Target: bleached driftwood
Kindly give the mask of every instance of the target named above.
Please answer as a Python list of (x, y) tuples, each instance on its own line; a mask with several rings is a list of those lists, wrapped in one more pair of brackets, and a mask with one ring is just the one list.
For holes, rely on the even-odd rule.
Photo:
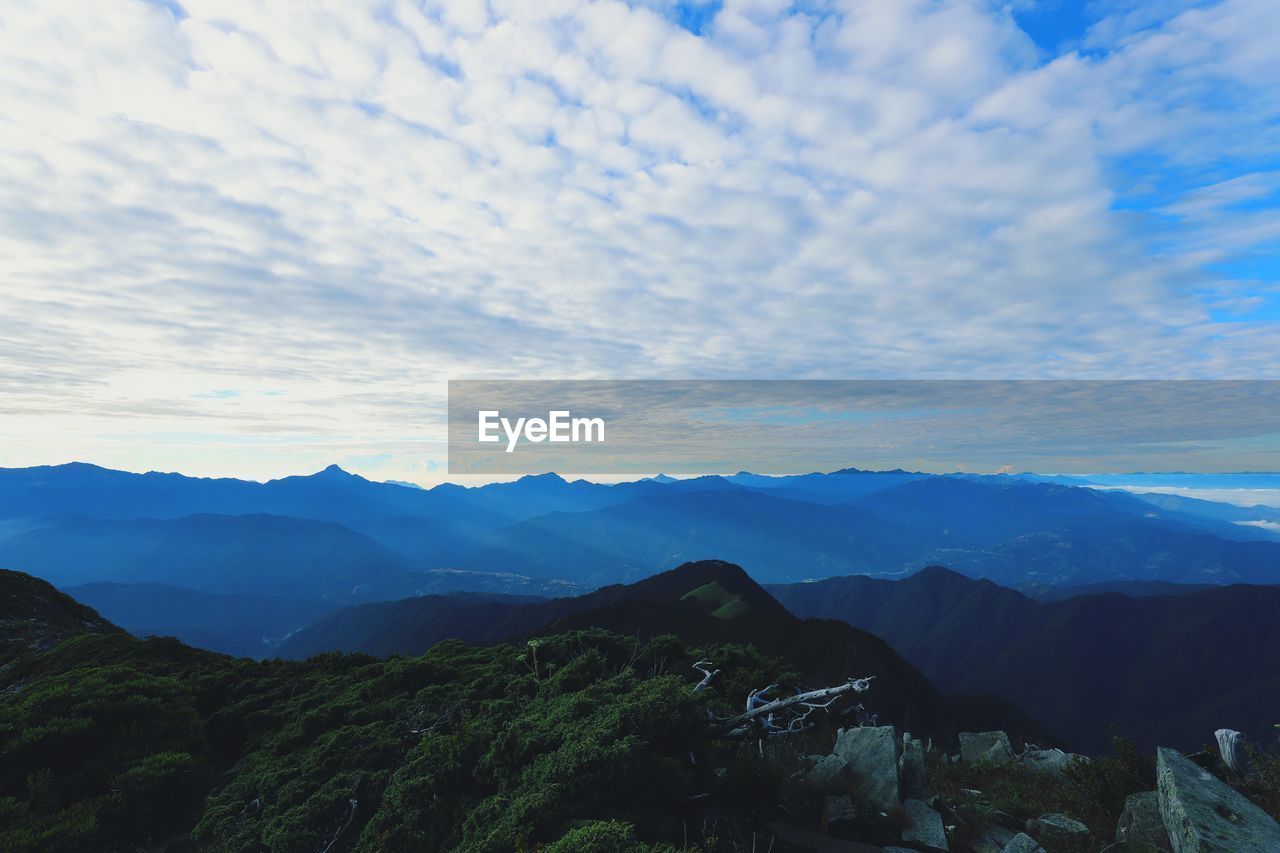
[(869, 689), (873, 677), (848, 680), (843, 684), (807, 691), (798, 691), (792, 695), (773, 698), (768, 697), (778, 686), (774, 684), (764, 688), (751, 691), (747, 698), (744, 712), (736, 716), (716, 720), (723, 738), (758, 738), (795, 733), (813, 727), (812, 715), (830, 708), (842, 695), (862, 693)]

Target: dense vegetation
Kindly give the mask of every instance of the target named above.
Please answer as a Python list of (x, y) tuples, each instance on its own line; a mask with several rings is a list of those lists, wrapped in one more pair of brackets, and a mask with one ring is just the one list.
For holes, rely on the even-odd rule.
[[(73, 637), (54, 650), (21, 657), (3, 675), (9, 688), (0, 705), (0, 850), (131, 849), (140, 844), (186, 842), (202, 850), (455, 849), (463, 850), (590, 849), (587, 838), (614, 850), (619, 839), (681, 843), (698, 837), (699, 816), (714, 808), (725, 826), (752, 826), (770, 795), (749, 793), (771, 777), (754, 769), (714, 774), (752, 761), (752, 749), (708, 739), (706, 709), (738, 707), (748, 687), (791, 675), (745, 646), (690, 650), (670, 636), (645, 643), (602, 631), (575, 631), (517, 645), (476, 647), (448, 641), (419, 657), (382, 660), (333, 654), (302, 662), (253, 662), (195, 651), (170, 640), (88, 635)], [(720, 687), (695, 695), (689, 665), (700, 654), (713, 654), (723, 671)], [(727, 785), (736, 792), (728, 801), (714, 795)]]

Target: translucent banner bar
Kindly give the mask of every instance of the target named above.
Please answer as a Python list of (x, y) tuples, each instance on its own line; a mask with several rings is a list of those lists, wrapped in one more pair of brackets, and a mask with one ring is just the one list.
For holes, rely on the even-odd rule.
[(789, 474), (850, 468), (988, 472), (1092, 473), (1112, 471), (1223, 471), (1280, 470), (1280, 382), (1196, 380), (1051, 381), (923, 380), (588, 380), (582, 381), (450, 380), (449, 385), (449, 470), (451, 474), (527, 474), (618, 475), (735, 473)]

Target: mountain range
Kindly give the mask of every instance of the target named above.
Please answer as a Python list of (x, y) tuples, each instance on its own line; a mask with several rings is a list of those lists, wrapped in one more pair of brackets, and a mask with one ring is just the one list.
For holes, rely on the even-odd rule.
[[(740, 641), (787, 656), (830, 658), (830, 676), (845, 665), (848, 647), (869, 648), (881, 638), (947, 694), (999, 697), (1009, 719), (1026, 712), (1021, 728), (1082, 749), (1104, 749), (1112, 723), (1138, 737), (1182, 744), (1214, 725), (1261, 732), (1279, 675), (1271, 655), (1280, 571), (1280, 540), (1267, 526), (1270, 510), (1157, 494), (1145, 495), (1032, 476), (843, 471), (782, 477), (750, 474), (603, 484), (544, 475), (474, 488), (446, 485), (428, 489), (372, 482), (332, 466), (316, 474), (261, 483), (125, 472), (74, 464), (0, 471), (0, 565), (50, 580), (137, 636), (170, 635), (196, 646), (239, 656), (300, 658), (337, 650), (380, 655), (420, 654), (446, 638), (488, 643), (577, 628), (604, 628), (626, 634), (675, 633), (690, 642)], [(689, 587), (689, 566), (718, 566), (717, 575)], [(678, 597), (666, 577), (683, 565)], [(823, 629), (794, 618), (826, 618)], [(1179, 702), (1186, 689), (1209, 694)], [(868, 634), (849, 634), (832, 619)]]
[[(1268, 526), (1271, 512), (1161, 495), (1142, 496), (1018, 477), (846, 471), (783, 477), (748, 474), (680, 480), (657, 478), (617, 484), (566, 481), (552, 473), (469, 489), (447, 483), (429, 490), (369, 481), (332, 466), (314, 475), (261, 482), (121, 472), (78, 464), (0, 470), (0, 563), (67, 584), (99, 581), (168, 583), (222, 593), (282, 591), (350, 600), (388, 599), (426, 591), (415, 570), (438, 569), (505, 574), (590, 587), (634, 580), (694, 559), (717, 558), (738, 562), (763, 582), (787, 582), (852, 573), (896, 576), (936, 563), (1007, 584), (1074, 585), (1124, 580), (1212, 583), (1280, 581), (1280, 534)], [(540, 594), (508, 585), (503, 593)], [(207, 572), (209, 559), (219, 562), (219, 573)]]

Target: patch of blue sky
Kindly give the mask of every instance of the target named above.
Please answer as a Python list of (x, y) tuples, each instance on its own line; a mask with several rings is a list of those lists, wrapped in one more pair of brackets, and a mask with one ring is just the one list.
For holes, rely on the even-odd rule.
[(1017, 24), (1046, 55), (1057, 55), (1077, 48), (1093, 22), (1097, 20), (1093, 4), (1075, 0), (1032, 0), (1016, 4), (1011, 14)]
[(711, 24), (723, 5), (722, 0), (679, 0), (666, 10), (667, 17), (682, 28), (696, 35), (702, 35)]

